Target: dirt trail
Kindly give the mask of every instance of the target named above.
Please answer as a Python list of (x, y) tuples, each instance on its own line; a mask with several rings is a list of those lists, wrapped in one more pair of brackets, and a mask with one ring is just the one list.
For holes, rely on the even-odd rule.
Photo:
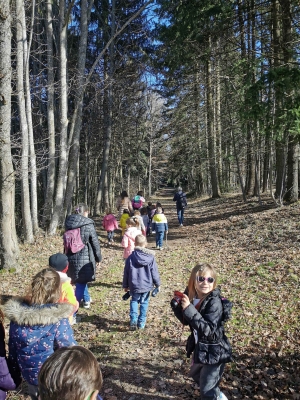
[[(74, 327), (75, 336), (78, 342), (92, 350), (99, 360), (104, 378), (103, 396), (105, 400), (130, 400), (199, 399), (199, 392), (188, 376), (190, 360), (186, 359), (184, 345), (188, 332), (175, 319), (169, 305), (174, 290), (184, 290), (191, 269), (198, 261), (206, 261), (216, 266), (220, 275), (220, 284), (223, 294), (234, 302), (233, 319), (227, 324), (227, 331), (234, 348), (235, 361), (226, 367), (221, 387), (229, 399), (297, 399), (299, 394), (299, 355), (298, 312), (300, 294), (298, 280), (300, 265), (299, 204), (277, 209), (267, 197), (262, 208), (254, 202), (243, 203), (240, 196), (228, 196), (218, 200), (200, 199), (188, 200), (184, 227), (178, 227), (175, 204), (172, 200), (174, 190), (166, 188), (151, 200), (161, 202), (169, 223), (168, 248), (155, 253), (162, 281), (162, 292), (150, 301), (146, 330), (133, 332), (129, 331), (129, 302), (122, 300), (122, 278), (124, 265), (120, 243), (120, 234), (116, 234), (116, 243), (108, 248), (106, 244), (106, 233), (102, 230), (100, 218), (95, 220), (101, 243), (103, 258), (96, 282), (89, 284), (93, 302), (90, 310), (79, 309), (83, 321)], [(50, 254), (62, 250), (61, 237), (49, 238), (39, 238), (34, 246), (22, 246), (23, 273), (16, 276), (2, 275), (0, 289), (2, 294), (22, 294), (32, 275), (45, 265)], [(28, 400), (21, 394), (9, 394), (9, 400)], [(149, 237), (149, 248), (155, 249), (155, 237)]]

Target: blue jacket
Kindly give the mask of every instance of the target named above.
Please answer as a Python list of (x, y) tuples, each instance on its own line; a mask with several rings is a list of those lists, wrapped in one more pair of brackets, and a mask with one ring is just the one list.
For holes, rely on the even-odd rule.
[(159, 232), (163, 232), (168, 231), (168, 225), (167, 220), (164, 214), (156, 214), (153, 216), (152, 223), (152, 231)]
[(137, 246), (131, 255), (127, 258), (124, 270), (123, 281), (123, 288), (129, 288), (131, 293), (142, 293), (149, 292), (155, 285), (156, 287), (160, 286), (160, 279), (157, 264), (154, 257), (154, 252), (146, 248), (140, 247)]
[(6, 316), (10, 321), (9, 340), (9, 359), (14, 375), (19, 370), (26, 381), (33, 385), (38, 385), (38, 374), (42, 365), (49, 356), (53, 353), (55, 349), (66, 346), (76, 345), (73, 335), (73, 331), (69, 323), (68, 317), (73, 311), (73, 305), (65, 303), (38, 305), (28, 305), (21, 299), (11, 299), (3, 306), (3, 310)]

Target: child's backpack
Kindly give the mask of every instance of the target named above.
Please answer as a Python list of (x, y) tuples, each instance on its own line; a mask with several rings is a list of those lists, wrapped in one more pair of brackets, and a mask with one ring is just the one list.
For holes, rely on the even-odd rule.
[(85, 245), (82, 241), (80, 233), (80, 227), (75, 229), (68, 230), (64, 233), (63, 237), (64, 245), (64, 250), (65, 254), (73, 253), (73, 254), (78, 252), (83, 249)]
[(134, 209), (138, 209), (141, 208), (142, 205), (141, 196), (137, 195), (133, 198), (132, 203), (132, 205)]

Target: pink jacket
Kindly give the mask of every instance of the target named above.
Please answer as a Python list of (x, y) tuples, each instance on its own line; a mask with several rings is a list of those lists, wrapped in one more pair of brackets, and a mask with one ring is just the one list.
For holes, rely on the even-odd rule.
[(125, 259), (129, 257), (134, 250), (135, 246), (135, 237), (140, 234), (142, 234), (141, 230), (140, 230), (135, 227), (130, 227), (126, 230), (121, 243), (124, 248), (123, 257)]
[(113, 231), (116, 229), (118, 229), (118, 223), (114, 215), (113, 214), (109, 214), (105, 216), (102, 223), (103, 227), (106, 231)]

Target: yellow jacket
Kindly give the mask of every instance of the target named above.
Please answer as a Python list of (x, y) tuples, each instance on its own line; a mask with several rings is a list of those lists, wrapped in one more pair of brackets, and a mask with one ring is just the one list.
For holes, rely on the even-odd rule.
[(126, 213), (125, 214), (123, 213), (120, 219), (120, 227), (124, 229), (125, 227), (126, 229), (126, 220), (131, 217), (130, 216), (130, 215)]
[(79, 306), (79, 304), (75, 296), (74, 290), (72, 285), (71, 284), (71, 280), (65, 273), (59, 272), (58, 272), (60, 276), (61, 282), (61, 296), (59, 300), (59, 303), (68, 303), (72, 305), (73, 305), (73, 311), (69, 318), (70, 323), (72, 323), (73, 319), (73, 314), (78, 310)]

